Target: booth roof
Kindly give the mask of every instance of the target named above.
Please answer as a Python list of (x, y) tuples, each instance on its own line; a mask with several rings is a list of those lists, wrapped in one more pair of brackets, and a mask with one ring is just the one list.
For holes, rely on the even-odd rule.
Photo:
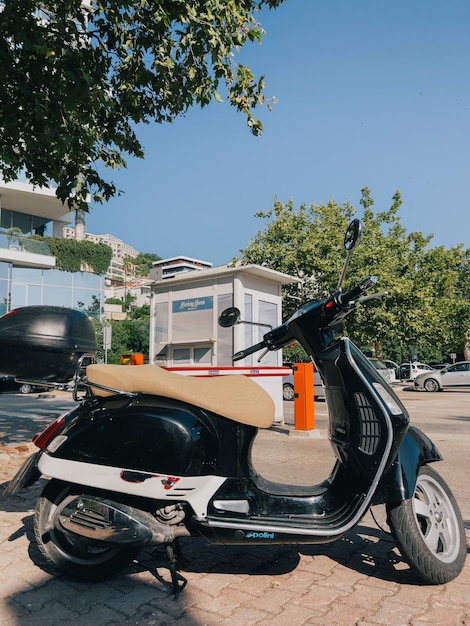
[(302, 281), (301, 279), (269, 268), (254, 264), (233, 266), (224, 265), (202, 270), (194, 270), (183, 272), (176, 276), (155, 281), (151, 284), (160, 286), (164, 283), (173, 284), (195, 282), (208, 279), (245, 273), (280, 284), (290, 284)]

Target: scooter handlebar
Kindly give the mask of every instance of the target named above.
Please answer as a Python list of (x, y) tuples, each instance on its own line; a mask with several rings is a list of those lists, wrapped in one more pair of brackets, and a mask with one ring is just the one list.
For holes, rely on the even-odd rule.
[[(371, 276), (362, 281), (355, 287), (349, 291), (344, 293), (337, 293), (326, 301), (323, 305), (322, 310), (323, 322), (322, 326), (325, 328), (340, 322), (347, 314), (351, 312), (356, 304), (361, 301), (384, 294), (365, 296), (366, 292), (377, 284), (377, 277)], [(289, 330), (290, 323), (294, 322), (299, 319), (299, 315), (294, 315), (289, 321), (274, 329), (266, 334), (263, 341), (252, 346), (244, 349), (232, 355), (232, 361), (238, 361), (262, 349), (275, 350), (280, 348), (296, 338)], [(313, 303), (313, 306), (306, 305), (303, 311), (303, 315), (308, 315), (320, 310), (317, 303)]]
[(354, 302), (359, 296), (373, 287), (377, 284), (377, 277), (371, 276), (362, 281), (355, 287), (349, 291), (339, 295), (338, 297), (338, 301), (340, 305), (348, 305), (348, 303)]
[(237, 361), (242, 359), (262, 349), (267, 347), (265, 342), (263, 341), (259, 343), (238, 352), (232, 355), (232, 361)]

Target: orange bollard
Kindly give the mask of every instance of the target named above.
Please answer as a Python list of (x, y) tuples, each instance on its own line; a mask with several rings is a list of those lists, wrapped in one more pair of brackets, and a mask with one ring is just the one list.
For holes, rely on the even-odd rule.
[(314, 371), (312, 363), (297, 363), (293, 365), (294, 375), (294, 426), (295, 430), (310, 430), (315, 428), (314, 405)]
[(144, 355), (140, 353), (128, 353), (130, 354), (121, 355), (120, 359), (120, 363), (123, 365), (140, 365), (144, 364)]

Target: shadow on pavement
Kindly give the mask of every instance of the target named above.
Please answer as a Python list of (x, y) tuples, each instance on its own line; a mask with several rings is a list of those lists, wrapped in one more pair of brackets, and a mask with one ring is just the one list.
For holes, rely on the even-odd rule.
[[(177, 568), (187, 573), (198, 574), (209, 574), (263, 576), (281, 576), (293, 571), (299, 564), (301, 556), (312, 557), (324, 556), (341, 565), (362, 574), (385, 581), (403, 584), (422, 584), (402, 558), (396, 548), (391, 535), (379, 528), (360, 524), (338, 541), (326, 544), (238, 546), (224, 546), (208, 544), (203, 538), (181, 538), (179, 544), (181, 552)], [(131, 567), (124, 571), (120, 578), (139, 572), (149, 572), (162, 583), (164, 589), (171, 590), (169, 573), (165, 580), (156, 570), (167, 569), (167, 562), (163, 549), (157, 548), (143, 549)], [(33, 514), (22, 517), (23, 526), (7, 539), (12, 542), (25, 535), (29, 543), (28, 553), (32, 562), (45, 573), (58, 578), (67, 578), (45, 559), (36, 546), (33, 527)]]

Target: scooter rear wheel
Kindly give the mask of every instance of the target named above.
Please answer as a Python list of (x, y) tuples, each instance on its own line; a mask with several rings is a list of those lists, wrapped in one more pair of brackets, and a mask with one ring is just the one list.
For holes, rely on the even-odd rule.
[(55, 523), (55, 514), (60, 504), (67, 496), (81, 492), (79, 487), (53, 480), (47, 484), (37, 503), (34, 518), (34, 528), (36, 540), (40, 550), (47, 560), (70, 577), (81, 580), (92, 581), (100, 580), (114, 576), (130, 564), (141, 550), (137, 548), (125, 548), (92, 542), (78, 536), (62, 532), (58, 529)]
[(461, 571), (464, 565), (467, 551), (464, 525), (458, 506), (450, 489), (442, 477), (432, 467), (424, 466), (420, 468), (413, 497), (394, 507), (387, 507), (389, 525), (399, 550), (410, 566), (422, 579), (431, 584), (442, 584), (454, 579)]

